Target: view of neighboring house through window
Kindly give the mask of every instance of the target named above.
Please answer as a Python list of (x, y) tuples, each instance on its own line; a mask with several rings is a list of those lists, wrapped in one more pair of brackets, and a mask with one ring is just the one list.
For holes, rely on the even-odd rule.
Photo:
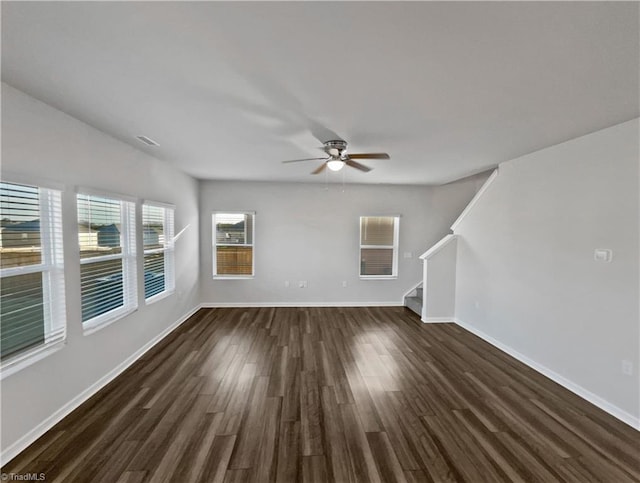
[(214, 277), (250, 277), (254, 275), (254, 227), (255, 215), (251, 212), (243, 212), (239, 213), (213, 213), (213, 271)]
[(174, 246), (173, 242), (174, 230), (174, 212), (173, 208), (146, 202), (143, 206), (143, 232), (144, 254), (144, 277), (145, 299), (149, 300), (156, 296), (170, 293), (175, 289), (174, 255)]
[(395, 216), (362, 216), (360, 220), (360, 278), (392, 278), (397, 276), (399, 217)]
[(98, 195), (77, 194), (78, 223), (78, 237), (80, 245), (82, 317), (84, 327), (89, 328), (119, 318), (137, 307), (136, 269), (135, 260), (135, 203)]
[(64, 339), (65, 335), (65, 307), (62, 238), (61, 193), (55, 190), (4, 182), (0, 182), (0, 283), (0, 349), (3, 368), (14, 361), (25, 359), (34, 353)]

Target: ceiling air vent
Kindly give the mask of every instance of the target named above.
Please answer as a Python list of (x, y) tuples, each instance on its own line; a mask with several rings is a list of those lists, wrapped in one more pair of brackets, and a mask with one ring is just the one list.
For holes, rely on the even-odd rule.
[(159, 144), (153, 140), (145, 136), (137, 136), (136, 139), (137, 139), (141, 142), (149, 146), (159, 146)]

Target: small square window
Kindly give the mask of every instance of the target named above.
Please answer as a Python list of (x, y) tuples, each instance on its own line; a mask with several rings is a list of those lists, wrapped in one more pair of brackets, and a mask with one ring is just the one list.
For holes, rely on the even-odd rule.
[(232, 213), (213, 213), (213, 276), (217, 278), (249, 278), (254, 276), (254, 248), (255, 214), (251, 212), (242, 212)]
[(360, 278), (397, 278), (399, 217), (395, 216), (361, 216), (360, 221)]

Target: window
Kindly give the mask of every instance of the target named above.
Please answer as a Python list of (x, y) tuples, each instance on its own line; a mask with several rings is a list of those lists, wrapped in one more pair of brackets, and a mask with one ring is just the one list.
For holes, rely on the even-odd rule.
[(97, 195), (77, 194), (78, 234), (81, 262), (81, 299), (83, 328), (90, 329), (111, 322), (137, 308), (136, 268), (135, 259), (135, 203)]
[(174, 256), (174, 209), (169, 207), (151, 203), (145, 203), (142, 208), (144, 257), (144, 278), (145, 300), (152, 301), (171, 293), (175, 287)]
[(61, 195), (59, 191), (14, 183), (0, 182), (0, 218), (1, 222), (0, 239), (0, 350), (3, 369), (25, 360), (65, 339), (65, 304), (62, 235)]
[(255, 214), (251, 212), (243, 212), (239, 213), (213, 213), (213, 271), (214, 277), (227, 278), (245, 278), (254, 276), (254, 228)]
[(360, 220), (360, 278), (393, 278), (397, 276), (399, 217), (389, 216), (362, 216)]

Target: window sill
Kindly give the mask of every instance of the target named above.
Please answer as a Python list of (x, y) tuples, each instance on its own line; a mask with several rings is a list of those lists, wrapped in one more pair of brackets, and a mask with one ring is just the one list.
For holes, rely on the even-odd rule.
[(83, 323), (83, 335), (86, 336), (90, 335), (100, 330), (129, 315), (137, 310), (137, 308), (131, 308), (127, 309), (117, 309), (111, 313), (107, 313)]
[(227, 275), (223, 276), (213, 276), (213, 280), (241, 280), (254, 279), (254, 275), (246, 275), (232, 276)]
[(63, 348), (66, 344), (65, 338), (57, 341), (44, 344), (15, 356), (2, 363), (0, 367), (0, 380), (5, 378), (47, 357)]
[(387, 276), (362, 276), (358, 277), (362, 280), (394, 280), (398, 278), (398, 276), (397, 275)]
[(147, 299), (145, 299), (145, 305), (150, 305), (165, 298), (166, 298), (175, 293), (175, 290), (166, 290), (153, 296)]

